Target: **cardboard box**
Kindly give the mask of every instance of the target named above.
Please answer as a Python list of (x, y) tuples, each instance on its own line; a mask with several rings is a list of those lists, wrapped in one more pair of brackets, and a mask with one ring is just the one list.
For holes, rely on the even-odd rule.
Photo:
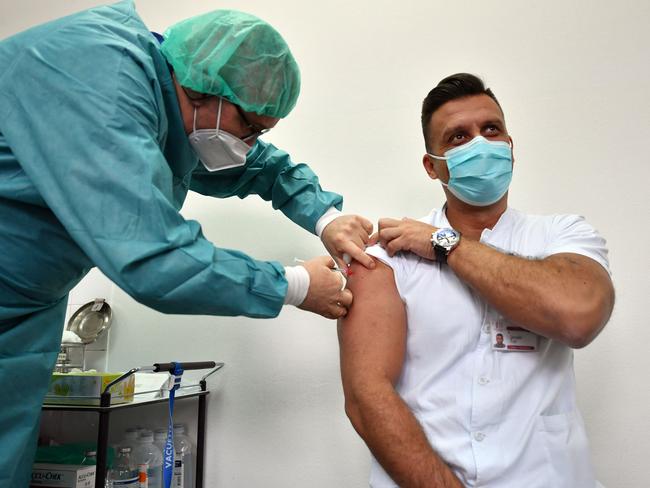
[(94, 488), (95, 482), (96, 465), (77, 465), (47, 464), (37, 463), (33, 465), (30, 487), (55, 488)]
[[(81, 372), (77, 373), (53, 373), (44, 403), (74, 405), (99, 405), (101, 394), (107, 385), (122, 375), (123, 373), (89, 372)], [(111, 404), (125, 403), (133, 401), (135, 385), (135, 379), (133, 375), (111, 388)]]

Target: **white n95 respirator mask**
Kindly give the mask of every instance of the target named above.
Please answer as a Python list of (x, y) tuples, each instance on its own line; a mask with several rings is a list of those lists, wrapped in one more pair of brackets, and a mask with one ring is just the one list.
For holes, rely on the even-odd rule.
[(211, 172), (214, 172), (237, 167), (244, 166), (246, 162), (246, 156), (251, 147), (243, 141), (231, 134), (220, 129), (220, 124), (222, 104), (222, 100), (220, 97), (217, 119), (217, 124), (215, 129), (196, 129), (196, 118), (197, 112), (196, 108), (194, 109), (193, 130), (189, 137), (189, 141), (193, 149), (207, 170)]

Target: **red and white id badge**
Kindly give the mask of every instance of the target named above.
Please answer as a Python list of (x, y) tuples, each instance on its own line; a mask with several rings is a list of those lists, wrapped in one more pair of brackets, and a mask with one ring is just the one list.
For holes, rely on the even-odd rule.
[(492, 349), (496, 351), (513, 352), (533, 352), (538, 350), (538, 346), (539, 336), (513, 323), (502, 317), (499, 317), (491, 328), (492, 345)]

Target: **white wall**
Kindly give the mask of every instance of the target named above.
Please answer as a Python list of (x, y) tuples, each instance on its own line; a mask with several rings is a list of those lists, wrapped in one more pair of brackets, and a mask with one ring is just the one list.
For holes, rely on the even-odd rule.
[[(267, 138), (316, 170), (325, 187), (345, 194), (347, 211), (359, 212), (376, 221), (379, 216), (420, 216), (442, 203), (441, 189), (427, 178), (420, 163), (423, 150), (419, 122), (420, 101), (440, 79), (459, 70), (480, 74), (501, 100), (514, 141), (517, 160), (510, 204), (530, 213), (577, 213), (585, 215), (608, 240), (618, 302), (610, 324), (592, 345), (575, 353), (580, 405), (585, 417), (600, 480), (608, 487), (645, 487), (650, 437), (650, 380), (648, 297), (649, 196), (650, 86), (650, 4), (647, 0), (522, 2), (518, 1), (353, 1), (303, 2), (286, 0), (264, 1), (186, 2), (141, 0), (138, 11), (151, 28), (161, 30), (174, 21), (218, 7), (247, 10), (271, 22), (286, 37), (302, 69), (303, 89), (297, 108)], [(214, 359), (227, 362), (225, 381), (209, 403), (207, 486), (231, 488), (303, 486), (328, 488), (367, 486), (368, 453), (344, 418), (334, 323), (290, 308), (274, 320), (165, 316), (143, 308), (117, 289), (111, 301), (117, 317), (111, 337), (109, 368), (115, 370), (157, 361)], [(319, 243), (260, 201), (214, 201), (191, 194), (182, 214), (203, 223), (205, 234), (220, 246), (239, 248), (259, 258), (291, 263), (294, 256), (305, 258), (322, 253)], [(98, 2), (24, 0), (0, 5), (0, 36)]]

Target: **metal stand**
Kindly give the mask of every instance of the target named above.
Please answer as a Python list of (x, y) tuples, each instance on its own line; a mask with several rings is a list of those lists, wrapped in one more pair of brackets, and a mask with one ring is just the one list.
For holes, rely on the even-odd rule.
[[(43, 409), (52, 410), (83, 411), (97, 411), (99, 415), (99, 421), (97, 439), (97, 459), (95, 479), (95, 488), (104, 488), (107, 474), (107, 461), (110, 414), (115, 411), (127, 408), (133, 408), (141, 405), (167, 402), (168, 398), (163, 398), (139, 402), (125, 403), (111, 406), (111, 396), (110, 389), (136, 372), (141, 371), (159, 372), (164, 371), (173, 371), (175, 363), (157, 363), (152, 366), (146, 367), (133, 368), (106, 386), (100, 397), (99, 406), (83, 405), (76, 406), (70, 405), (44, 405)], [(208, 394), (206, 378), (223, 368), (224, 363), (210, 362), (196, 362), (180, 363), (184, 371), (213, 368), (201, 379), (199, 384), (200, 390), (187, 394), (181, 394), (177, 396), (177, 400), (182, 400), (193, 397), (198, 397), (197, 444), (195, 488), (203, 488), (206, 417), (206, 398)]]
[[(198, 408), (197, 433), (197, 453), (195, 474), (195, 488), (203, 488), (204, 462), (205, 437), (206, 423), (206, 396), (200, 396), (198, 400), (199, 405)], [(215, 368), (201, 378), (200, 387), (202, 392), (207, 392), (207, 386), (206, 379), (211, 375), (215, 373), (223, 367), (225, 363), (218, 363)]]

